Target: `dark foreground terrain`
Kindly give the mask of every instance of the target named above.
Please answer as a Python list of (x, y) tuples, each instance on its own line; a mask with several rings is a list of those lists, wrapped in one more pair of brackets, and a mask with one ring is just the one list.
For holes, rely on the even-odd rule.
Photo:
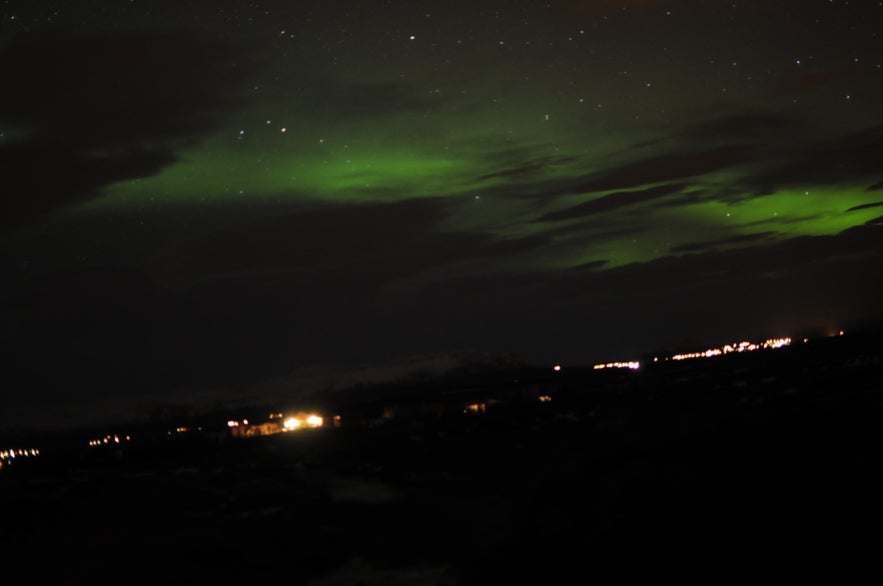
[[(556, 584), (638, 573), (715, 582), (734, 576), (753, 579), (860, 575), (877, 578), (883, 523), (883, 482), (879, 473), (883, 435), (883, 345), (878, 334), (834, 338), (773, 351), (657, 365), (635, 371), (554, 373), (516, 382), (517, 374), (505, 373), (512, 384), (443, 395), (448, 408), (422, 409), (413, 397), (379, 420), (369, 417), (379, 405), (351, 407), (338, 426), (241, 440), (198, 434), (102, 455), (86, 451), (47, 451), (32, 462), (7, 467), (0, 475), (0, 552), (5, 576), (21, 575), (34, 584)], [(483, 406), (476, 413), (462, 408), (471, 401)]]

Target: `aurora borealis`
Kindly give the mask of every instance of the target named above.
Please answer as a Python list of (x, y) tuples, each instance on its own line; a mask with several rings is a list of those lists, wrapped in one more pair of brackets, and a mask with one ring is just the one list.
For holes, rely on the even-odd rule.
[(828, 0), (664, 0), (474, 1), (99, 1), (0, 1), (0, 167), (4, 207), (0, 247), (4, 276), (2, 342), (16, 415), (47, 401), (70, 406), (117, 397), (175, 396), (182, 389), (243, 387), (304, 366), (370, 361), (431, 352), (470, 350), (518, 353), (533, 362), (587, 363), (626, 358), (655, 347), (836, 329), (879, 316), (883, 246), (883, 2)]

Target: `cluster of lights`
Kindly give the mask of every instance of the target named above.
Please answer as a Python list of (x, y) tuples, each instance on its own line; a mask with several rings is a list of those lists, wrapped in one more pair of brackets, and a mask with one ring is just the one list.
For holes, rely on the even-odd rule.
[(7, 466), (11, 465), (14, 460), (19, 459), (35, 457), (39, 455), (39, 450), (35, 449), (10, 449), (6, 450), (0, 451), (0, 470)]
[(38, 456), (40, 452), (36, 449), (11, 449), (0, 451), (0, 462), (8, 462), (18, 458), (24, 457), (25, 458)]
[(669, 359), (678, 361), (683, 360), (699, 358), (708, 358), (731, 353), (736, 353), (760, 350), (761, 349), (776, 349), (791, 345), (792, 340), (789, 336), (784, 338), (775, 338), (769, 339), (759, 344), (746, 341), (732, 344), (728, 344), (722, 347), (709, 349), (702, 352), (686, 353), (674, 355)]
[(487, 409), (487, 403), (473, 403), (465, 406), (464, 409), (464, 413), (468, 413), (481, 414), (486, 413)]
[[(299, 413), (296, 415), (287, 417), (280, 413), (272, 413), (268, 416), (270, 420), (281, 420), (282, 425), (277, 432), (316, 428), (321, 427), (324, 423), (324, 419), (319, 415), (312, 413)], [(240, 420), (229, 420), (226, 425), (231, 429), (235, 428), (249, 426), (250, 424), (248, 419)]]
[[(185, 426), (181, 426), (167, 432), (167, 435), (171, 436), (174, 434), (179, 434), (191, 432), (196, 431), (202, 431), (202, 427), (198, 427), (194, 428)], [(228, 424), (229, 426), (229, 421)]]
[(640, 363), (637, 361), (629, 361), (627, 362), (613, 362), (597, 364), (592, 367), (596, 370), (611, 369), (627, 369), (636, 370), (640, 368)]
[(99, 439), (89, 440), (89, 446), (93, 447), (97, 447), (105, 445), (116, 444), (120, 444), (125, 441), (131, 441), (131, 436), (128, 435), (120, 436), (117, 434), (110, 434)]
[(323, 418), (321, 416), (314, 414), (299, 414), (299, 415), (286, 418), (283, 423), (283, 428), (285, 431), (289, 431), (312, 428), (317, 428), (322, 426), (324, 422)]

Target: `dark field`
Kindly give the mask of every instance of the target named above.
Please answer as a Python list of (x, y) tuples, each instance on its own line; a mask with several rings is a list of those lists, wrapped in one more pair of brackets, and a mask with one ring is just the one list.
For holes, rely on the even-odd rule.
[[(45, 449), (43, 457), (0, 472), (0, 546), (6, 574), (20, 572), (33, 584), (454, 584), (571, 583), (610, 574), (646, 573), (714, 581), (727, 577), (760, 578), (877, 573), (883, 523), (881, 468), (883, 384), (880, 336), (867, 335), (827, 340), (780, 350), (663, 365), (634, 372), (567, 372), (532, 379), (529, 384), (480, 388), (448, 396), (446, 407), (429, 413), (413, 400), (398, 403), (397, 415), (380, 423), (364, 415), (383, 404), (351, 405), (340, 426), (250, 439), (232, 439), (196, 434), (141, 446), (134, 442), (119, 454)], [(459, 401), (484, 401), (486, 413), (463, 413)], [(550, 395), (551, 401), (541, 402), (524, 390)]]

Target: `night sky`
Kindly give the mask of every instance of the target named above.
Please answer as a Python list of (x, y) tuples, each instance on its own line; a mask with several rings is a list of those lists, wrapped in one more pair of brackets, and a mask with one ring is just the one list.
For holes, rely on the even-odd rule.
[(159, 401), (186, 402), (193, 394), (235, 393), (298, 369), (367, 363), (435, 352), (472, 351), (515, 353), (533, 364), (587, 364), (667, 348), (812, 332), (824, 334), (879, 316), (883, 283), (883, 2), (867, 0), (773, 0), (369, 1), (112, 0), (67, 2), (1, 0), (0, 5), (0, 258), (3, 274), (0, 350), (3, 356), (0, 427), (130, 415)]

